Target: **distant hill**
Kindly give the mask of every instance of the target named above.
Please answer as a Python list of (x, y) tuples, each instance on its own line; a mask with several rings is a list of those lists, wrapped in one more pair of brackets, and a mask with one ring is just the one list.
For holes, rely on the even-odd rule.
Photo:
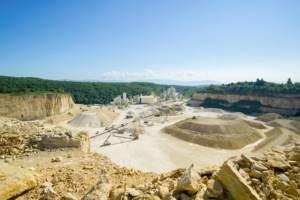
[(203, 87), (198, 90), (198, 93), (205, 93), (226, 94), (247, 95), (269, 96), (274, 96), (272, 97), (280, 96), (283, 94), (285, 95), (300, 94), (300, 83), (297, 82), (295, 83), (278, 84), (276, 83), (264, 81), (263, 79), (258, 79), (254, 82), (255, 81), (249, 82), (241, 82), (226, 84), (221, 85), (217, 86), (212, 85), (207, 87)]
[(242, 112), (246, 114), (254, 114), (267, 112), (272, 113), (277, 113), (283, 116), (300, 116), (300, 83), (293, 83), (289, 81), (285, 84), (279, 84), (265, 81), (262, 79), (257, 79), (256, 82), (240, 82), (227, 84), (223, 84), (219, 86), (212, 85), (205, 87), (198, 87), (198, 91), (193, 95), (191, 104), (198, 105), (204, 107), (220, 108), (236, 112)]
[(194, 81), (179, 81), (175, 80), (159, 79), (148, 79), (146, 80), (140, 80), (137, 82), (149, 82), (157, 84), (170, 85), (190, 86), (195, 86), (212, 85), (210, 84), (216, 85), (220, 85), (223, 83), (216, 81), (212, 80)]
[[(0, 74), (0, 93), (15, 94), (29, 94), (54, 93), (68, 93), (72, 95), (73, 99), (76, 103), (87, 104), (102, 104), (111, 102), (117, 96), (123, 94), (123, 92), (126, 92), (128, 97), (142, 94), (145, 95), (149, 95), (153, 92), (157, 95), (161, 94), (162, 90), (170, 86), (165, 85), (146, 82), (102, 82), (90, 80), (88, 81), (60, 80), (62, 81), (53, 80), (49, 80), (31, 77), (17, 77), (1, 76)], [(197, 91), (200, 87), (194, 87), (174, 85), (177, 92), (182, 94), (185, 96), (190, 96)]]
[[(216, 85), (220, 85), (223, 83), (216, 81), (212, 80), (194, 81), (180, 81), (176, 80), (160, 79), (149, 79), (133, 81), (123, 80), (106, 80), (92, 79), (89, 79), (85, 80), (79, 80), (79, 82), (114, 82), (118, 83), (123, 82), (146, 82), (158, 84), (165, 85), (169, 85), (188, 86), (199, 86), (212, 85), (210, 84)], [(71, 80), (67, 80), (66, 78), (66, 81), (73, 81)]]

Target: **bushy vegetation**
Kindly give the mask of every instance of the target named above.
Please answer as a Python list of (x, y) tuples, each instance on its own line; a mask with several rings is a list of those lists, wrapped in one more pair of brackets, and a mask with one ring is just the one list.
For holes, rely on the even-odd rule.
[(260, 113), (261, 111), (258, 109), (263, 106), (262, 105), (259, 101), (243, 100), (241, 100), (235, 103), (231, 104), (226, 100), (220, 100), (216, 99), (206, 98), (202, 104), (200, 106), (204, 107), (215, 108), (225, 109), (236, 112), (242, 112), (246, 114), (256, 113)]
[[(7, 93), (15, 95), (26, 94), (33, 94), (56, 93), (67, 93), (71, 95), (76, 103), (87, 104), (104, 104), (113, 101), (113, 98), (126, 92), (128, 97), (141, 94), (146, 95), (150, 95), (152, 91), (157, 95), (161, 94), (162, 89), (170, 87), (170, 86), (141, 82), (119, 83), (95, 82), (62, 81), (48, 80), (37, 78), (33, 78), (29, 77), (25, 78), (12, 77), (4, 76), (0, 76), (0, 93)], [(184, 95), (191, 95), (196, 89), (192, 87), (182, 86), (174, 86), (176, 90)]]
[(259, 113), (262, 112), (258, 109), (263, 106), (259, 101), (244, 100), (240, 100), (232, 105), (229, 109), (232, 111), (245, 113), (246, 114)]
[(300, 83), (292, 83), (291, 79), (289, 78), (285, 84), (279, 84), (265, 81), (262, 79), (258, 79), (254, 82), (240, 82), (227, 84), (223, 84), (219, 86), (212, 85), (198, 89), (197, 93), (207, 93), (228, 94), (249, 95), (270, 96), (270, 97), (275, 96), (278, 94), (300, 94)]
[(287, 119), (298, 121), (300, 121), (300, 117), (288, 117)]
[(225, 109), (227, 108), (223, 105), (221, 104), (226, 104), (230, 103), (226, 100), (220, 100), (216, 99), (206, 98), (202, 104), (199, 106), (213, 108), (218, 108)]

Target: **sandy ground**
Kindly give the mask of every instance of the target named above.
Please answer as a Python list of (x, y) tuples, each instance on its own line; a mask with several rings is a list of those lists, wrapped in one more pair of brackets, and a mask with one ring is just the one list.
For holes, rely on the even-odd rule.
[[(164, 127), (173, 124), (183, 119), (195, 116), (212, 117), (216, 118), (220, 116), (220, 113), (208, 112), (200, 112), (195, 113), (196, 108), (188, 107), (187, 110), (176, 116), (169, 116), (165, 123), (156, 123), (152, 126), (146, 126), (146, 134), (140, 134), (140, 139), (138, 140), (122, 139), (123, 141), (116, 137), (110, 137), (109, 140), (112, 144), (108, 146), (101, 146), (110, 133), (106, 133), (95, 138), (91, 139), (91, 150), (107, 156), (115, 163), (125, 167), (137, 169), (146, 172), (153, 172), (160, 173), (172, 170), (178, 168), (188, 168), (193, 163), (194, 163), (201, 167), (213, 165), (221, 165), (227, 158), (239, 155), (242, 153), (252, 155), (251, 151), (253, 148), (259, 141), (255, 143), (238, 150), (220, 150), (201, 146), (183, 141), (164, 133), (159, 132)], [(124, 119), (128, 110), (124, 110), (116, 120), (114, 124), (116, 125), (132, 121), (132, 119)], [(135, 105), (128, 109), (141, 112), (150, 108), (143, 105)], [(96, 130), (90, 129), (90, 134), (95, 135)], [(247, 120), (254, 120), (254, 117), (246, 117)], [(160, 121), (164, 120), (165, 116), (160, 117)], [(104, 130), (98, 129), (100, 133)], [(119, 135), (117, 132), (115, 135)]]
[(287, 129), (282, 127), (281, 129), (283, 133), (276, 137), (276, 139), (269, 142), (265, 145), (264, 145), (256, 151), (256, 153), (261, 152), (263, 152), (269, 149), (270, 149), (275, 146), (279, 146), (284, 142), (290, 138), (290, 136), (297, 137), (297, 136), (298, 135), (293, 132)]
[[(165, 127), (185, 119), (195, 116), (210, 117), (217, 118), (224, 114), (213, 110), (208, 109), (204, 111), (194, 107), (187, 107), (185, 111), (180, 112), (175, 116), (169, 116), (165, 123), (161, 123), (165, 120), (166, 116), (148, 118), (141, 121), (145, 126), (146, 132), (140, 135), (138, 140), (127, 139), (111, 136), (108, 141), (112, 144), (104, 147), (103, 144), (111, 132), (107, 132), (104, 127), (95, 128), (77, 127), (73, 127), (65, 123), (58, 125), (79, 131), (84, 130), (88, 131), (91, 136), (98, 136), (91, 139), (91, 151), (100, 153), (110, 158), (115, 163), (122, 167), (133, 168), (146, 172), (153, 172), (160, 173), (170, 171), (179, 168), (187, 168), (193, 163), (201, 167), (216, 165), (221, 165), (224, 161), (230, 157), (242, 154), (249, 155), (256, 155), (258, 152), (253, 153), (254, 146), (265, 139), (264, 138), (241, 149), (235, 150), (228, 150), (216, 149), (202, 146), (183, 141), (172, 136), (161, 132), (160, 130)], [(133, 105), (122, 110), (115, 108), (115, 112), (120, 114), (114, 120), (112, 125), (118, 127), (132, 121), (135, 117), (139, 117), (139, 113), (143, 112), (154, 107), (143, 105)], [(239, 115), (240, 118), (251, 121), (258, 122), (255, 118), (251, 116)], [(258, 130), (261, 134), (272, 129), (274, 127), (266, 126), (265, 122), (260, 122), (268, 128), (266, 129)], [(277, 140), (266, 146), (263, 150), (269, 149), (274, 145), (280, 144)], [(130, 110), (135, 113), (131, 119), (125, 119), (126, 115)], [(113, 133), (117, 136), (129, 137), (130, 133)], [(151, 127), (143, 121), (149, 121), (149, 124), (155, 123)], [(284, 135), (278, 139), (286, 139)]]

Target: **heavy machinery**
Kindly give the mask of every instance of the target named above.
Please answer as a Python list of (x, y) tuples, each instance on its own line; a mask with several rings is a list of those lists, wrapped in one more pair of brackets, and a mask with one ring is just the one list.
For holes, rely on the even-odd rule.
[(112, 132), (106, 139), (103, 144), (102, 146), (106, 146), (111, 144), (108, 140), (111, 136), (112, 135), (114, 134)]
[[(113, 133), (109, 133), (111, 134), (107, 137), (102, 146), (106, 146), (111, 145), (111, 141), (110, 143), (108, 139), (111, 137), (111, 136), (121, 138), (133, 140), (137, 140), (139, 139), (139, 135), (140, 134), (136, 133), (130, 135), (131, 137), (122, 136), (114, 135)], [(124, 142), (121, 140), (120, 138), (121, 142)]]
[(133, 137), (130, 137), (120, 136), (114, 135), (114, 137), (115, 137), (127, 139), (134, 140), (138, 140), (139, 138), (139, 134), (138, 133), (134, 133), (134, 134), (129, 135)]

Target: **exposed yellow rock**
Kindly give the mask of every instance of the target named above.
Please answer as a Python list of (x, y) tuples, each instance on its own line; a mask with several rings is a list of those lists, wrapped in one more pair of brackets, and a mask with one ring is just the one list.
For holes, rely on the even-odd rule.
[(199, 169), (194, 165), (196, 164), (192, 164), (189, 169), (185, 172), (183, 174), (180, 180), (177, 185), (177, 187), (176, 189), (180, 191), (186, 191), (190, 194), (196, 193), (200, 188), (200, 180), (201, 178), (200, 173), (200, 169)]
[(108, 198), (110, 193), (111, 188), (112, 190), (112, 186), (111, 184), (108, 176), (103, 176), (99, 182), (94, 186), (91, 189), (82, 199), (83, 200), (94, 200), (103, 199), (103, 200)]
[(284, 190), (286, 193), (287, 193), (296, 197), (299, 195), (299, 191), (298, 193), (297, 189), (290, 187)]
[(300, 100), (298, 97), (298, 95), (286, 97), (283, 96), (278, 98), (274, 97), (257, 96), (251, 95), (243, 95), (223, 94), (202, 93), (194, 93), (192, 97), (193, 100), (204, 100), (209, 97), (209, 98), (216, 99), (222, 99), (226, 100), (230, 103), (235, 103), (241, 100), (245, 100), (260, 101), (261, 104), (265, 105), (269, 105), (276, 108), (295, 109), (299, 109), (300, 107)]
[[(267, 97), (263, 96), (245, 95), (222, 94), (203, 93), (194, 93), (190, 102), (192, 104), (198, 105), (200, 104), (207, 98), (222, 100), (227, 100), (230, 104), (235, 103), (241, 100), (245, 100), (258, 101), (263, 105), (266, 107), (261, 108), (262, 113), (263, 112), (272, 112), (276, 111), (276, 113), (283, 114), (294, 115), (298, 112), (297, 109), (300, 109), (300, 100), (297, 95), (293, 95), (285, 96), (283, 95), (279, 97)], [(272, 106), (273, 108), (268, 107), (268, 106)]]
[(222, 166), (219, 172), (218, 177), (224, 186), (231, 194), (235, 200), (259, 200), (261, 199), (255, 190), (254, 190), (249, 186), (244, 178), (240, 175), (238, 171), (235, 167), (235, 165), (232, 161), (228, 160), (222, 165)]
[(0, 187), (0, 199), (2, 200), (11, 198), (16, 196), (39, 185), (39, 177), (34, 173), (30, 171), (12, 166), (4, 163), (0, 162), (0, 172), (1, 176)]
[(166, 196), (168, 193), (169, 195), (169, 188), (162, 186), (160, 186), (159, 189), (159, 193), (162, 198)]
[(212, 197), (215, 198), (221, 195), (223, 191), (223, 189), (219, 182), (215, 180), (209, 180), (207, 183), (207, 187), (208, 189), (206, 194), (208, 197)]
[(278, 168), (284, 170), (285, 170), (291, 167), (287, 161), (284, 155), (280, 155), (274, 152), (268, 152), (270, 153), (266, 153), (266, 157), (271, 167)]
[(4, 116), (21, 120), (30, 120), (37, 119), (43, 117), (51, 116), (63, 113), (66, 110), (73, 107), (74, 103), (71, 96), (66, 94), (54, 94), (32, 95), (25, 95), (15, 96), (0, 94), (0, 116)]

